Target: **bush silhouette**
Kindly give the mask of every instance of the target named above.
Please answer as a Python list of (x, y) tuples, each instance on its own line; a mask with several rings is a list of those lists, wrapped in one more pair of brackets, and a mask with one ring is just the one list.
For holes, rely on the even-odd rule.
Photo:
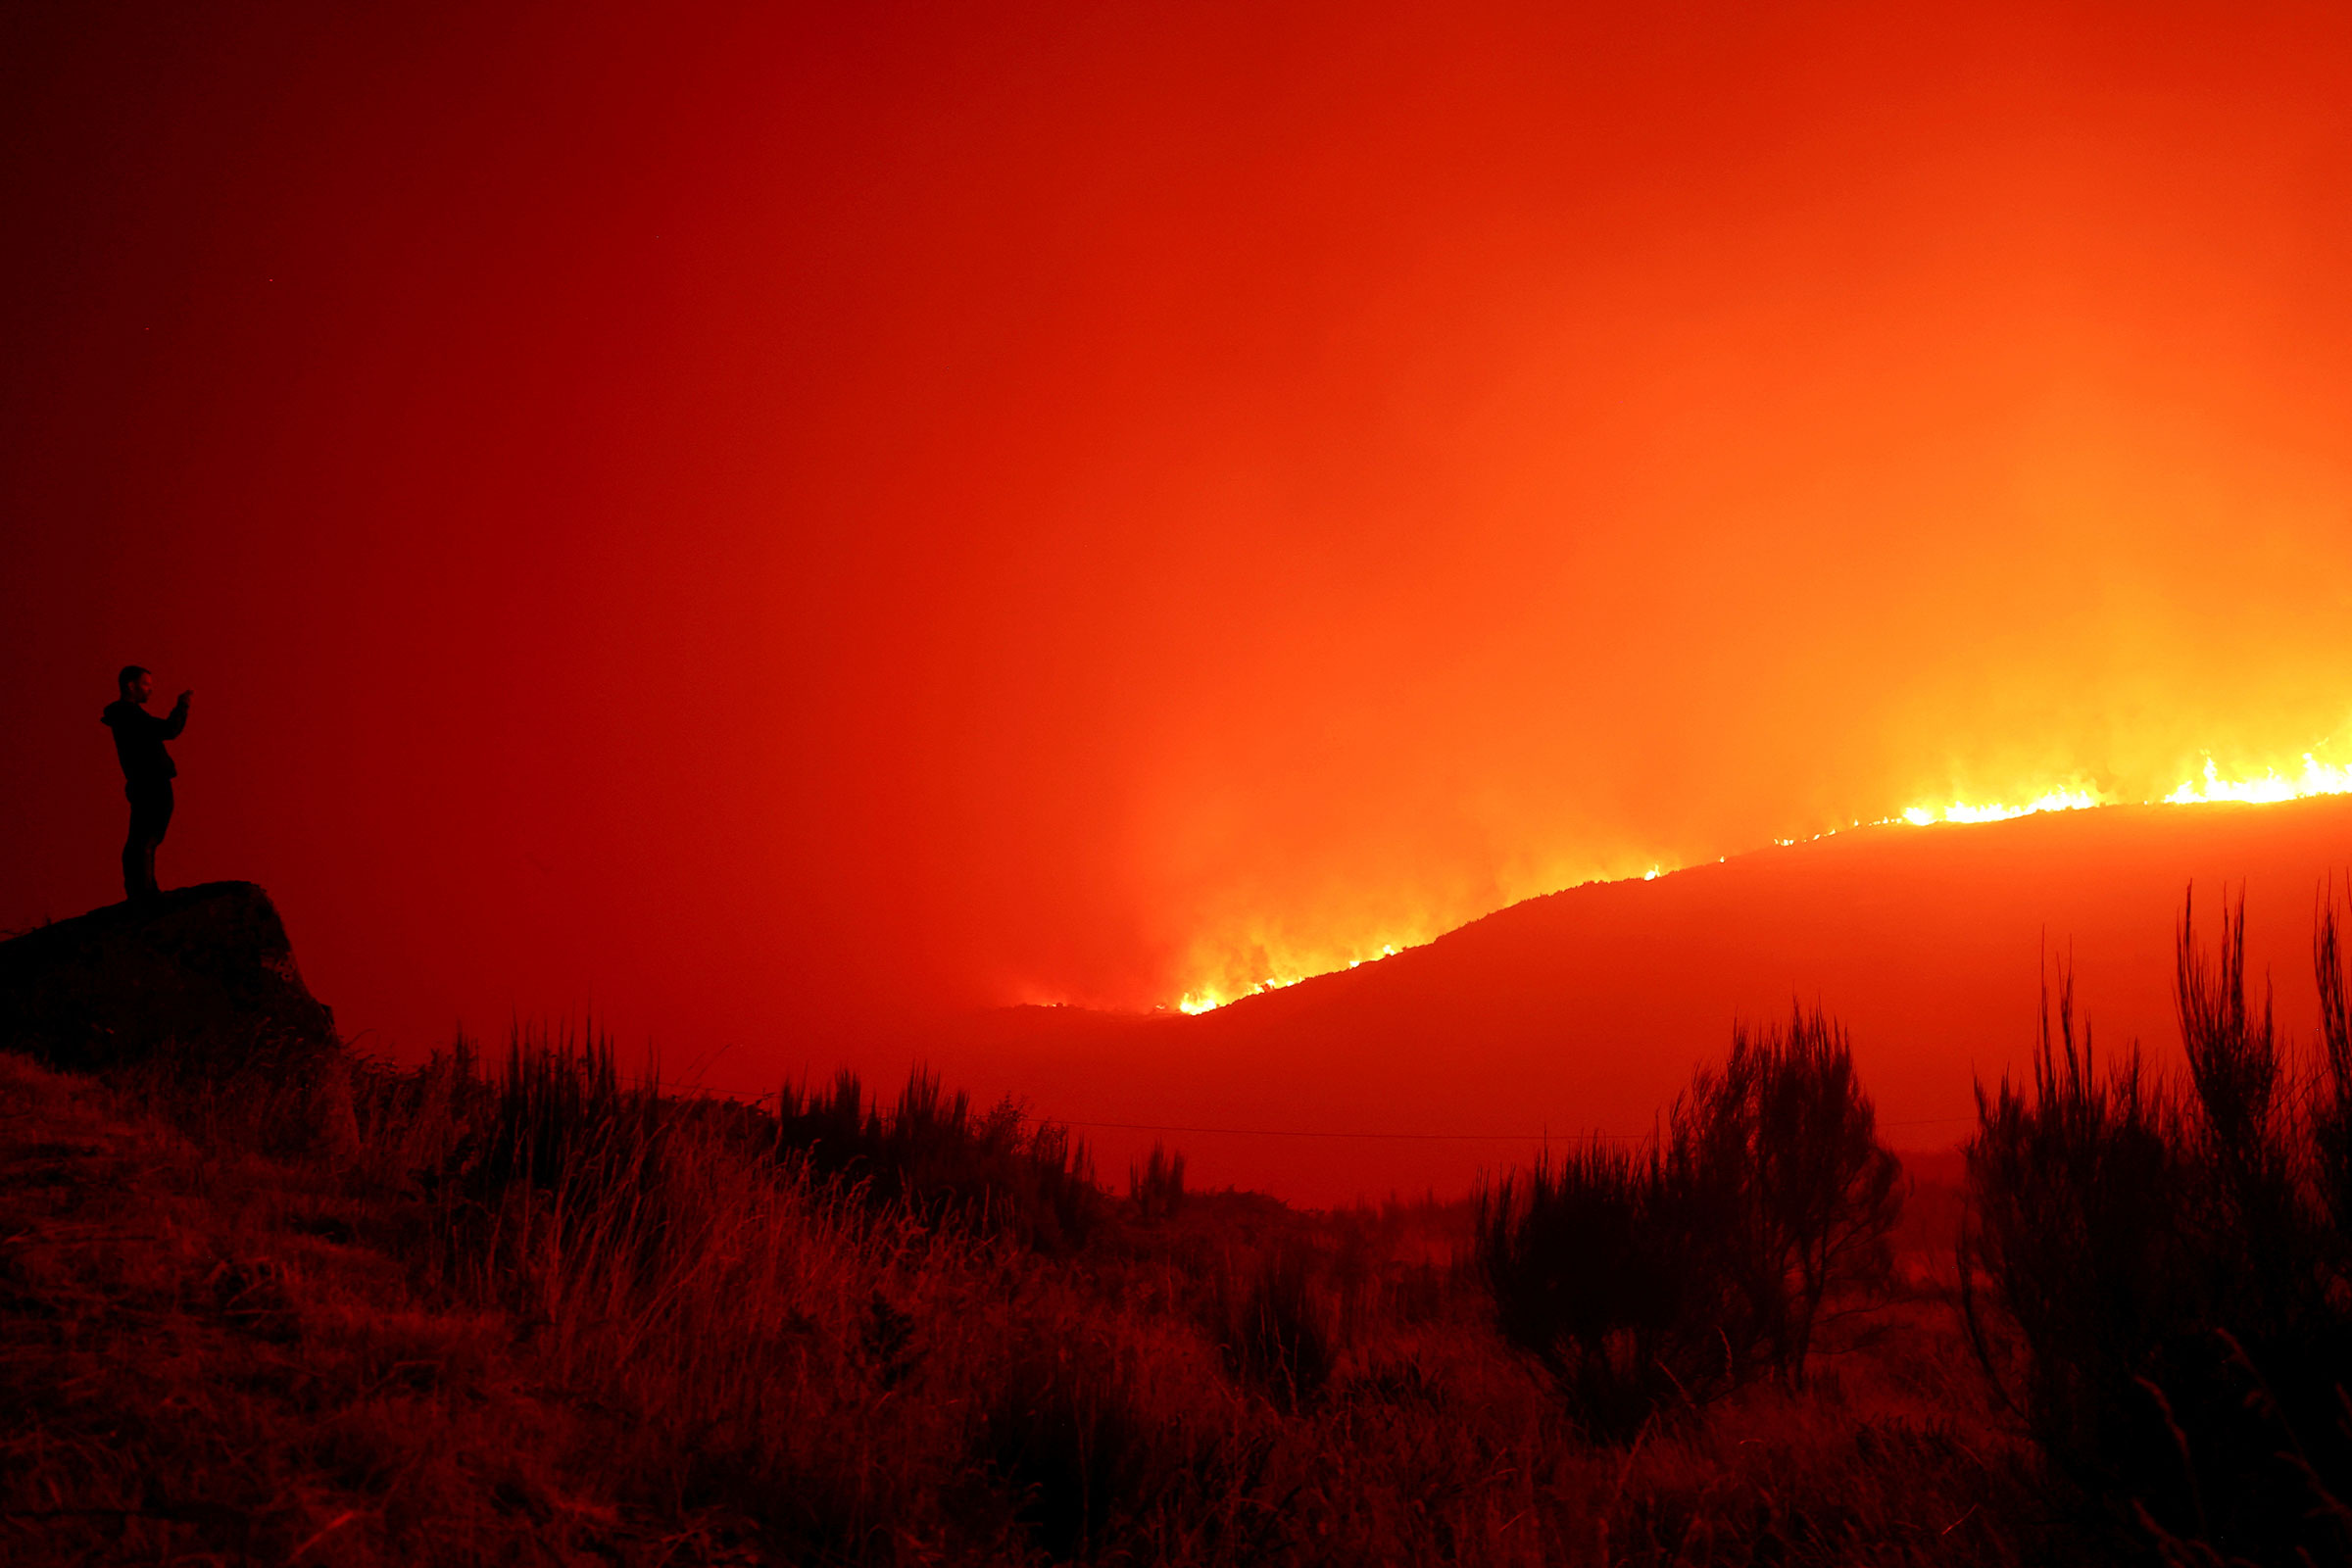
[[(2242, 904), (2223, 911), (2220, 950), (2210, 960), (2195, 943), (2192, 901), (2178, 926), (2176, 999), (2188, 1075), (2179, 1088), (2148, 1074), (2135, 1048), (2101, 1073), (2085, 1026), (2078, 1045), (2070, 978), (2061, 983), (2054, 1032), (2046, 1004), (2032, 1087), (1979, 1088), (1980, 1129), (1968, 1152), (1973, 1220), (1963, 1237), (1964, 1302), (1979, 1354), (2056, 1466), (2105, 1504), (2109, 1516), (2180, 1560), (2352, 1562), (2352, 1517), (2341, 1505), (2352, 1472), (2343, 1391), (2352, 1372), (2352, 1277), (2347, 1265), (2341, 1131), (2352, 1108), (2352, 1051), (2334, 906), (2322, 905), (2314, 943), (2328, 1051), (2319, 1074), (2297, 1077), (2266, 998), (2254, 1008), (2245, 995)], [(1990, 1287), (1985, 1300), (1972, 1287), (1979, 1268)], [(2016, 1346), (2014, 1373), (2001, 1351)]]
[(1720, 1247), (1721, 1206), (1702, 1186), (1681, 1140), (1636, 1152), (1594, 1142), (1507, 1175), (1480, 1200), (1476, 1252), (1502, 1336), (1545, 1369), (1579, 1420), (1598, 1437), (1623, 1437), (1639, 1429), (1663, 1401), (1710, 1397), (1739, 1377), (1730, 1341), (1716, 1342), (1730, 1315), (1729, 1282)]
[(2319, 984), (2325, 1052), (2320, 1080), (2311, 1091), (2312, 1150), (2320, 1197), (2338, 1239), (2352, 1238), (2352, 994), (2348, 994), (2333, 889), (2321, 905), (2315, 935), (2315, 973)]
[(1155, 1140), (1146, 1159), (1139, 1164), (1131, 1162), (1128, 1183), (1129, 1198), (1138, 1212), (1147, 1219), (1168, 1219), (1174, 1216), (1183, 1204), (1186, 1160), (1182, 1152), (1169, 1152), (1160, 1141)]
[(1845, 1032), (1821, 1012), (1796, 1008), (1786, 1031), (1736, 1029), (1730, 1058), (1721, 1073), (1701, 1070), (1692, 1087), (1700, 1171), (1732, 1213), (1725, 1236), (1757, 1352), (1789, 1382), (1801, 1384), (1816, 1320), (1833, 1288), (1878, 1286), (1892, 1267), (1888, 1240), (1901, 1204), (1899, 1161), (1877, 1141), (1874, 1106), (1858, 1086)]
[(1875, 1114), (1854, 1074), (1847, 1038), (1825, 1014), (1797, 1009), (1786, 1031), (1737, 1029), (1726, 1066), (1700, 1069), (1661, 1134), (1638, 1152), (1596, 1141), (1506, 1176), (1480, 1199), (1476, 1254), (1502, 1335), (1545, 1368), (1580, 1420), (1595, 1434), (1621, 1436), (1638, 1429), (1663, 1403), (1699, 1404), (1768, 1369), (1800, 1384), (1816, 1321), (1833, 1290), (1883, 1285), (1889, 1267), (1888, 1236), (1900, 1209), (1899, 1165), (1876, 1139)]
[(976, 1115), (966, 1093), (943, 1094), (937, 1075), (917, 1066), (891, 1111), (867, 1102), (858, 1076), (844, 1070), (826, 1092), (810, 1092), (788, 1085), (779, 1093), (774, 1132), (776, 1151), (802, 1158), (826, 1176), (863, 1183), (869, 1199), (882, 1203), (904, 1201), (927, 1217), (1013, 1235), (1048, 1251), (1064, 1251), (1083, 1243), (1104, 1204), (1085, 1151), (1058, 1124), (1030, 1122), (1011, 1100)]
[[(1107, 1204), (1083, 1148), (1056, 1124), (1030, 1121), (1010, 1101), (977, 1115), (965, 1094), (945, 1095), (936, 1076), (918, 1066), (891, 1108), (869, 1102), (856, 1074), (842, 1071), (824, 1092), (783, 1088), (773, 1116), (754, 1104), (666, 1094), (659, 1081), (623, 1082), (608, 1037), (515, 1029), (501, 1072), (485, 1082), (466, 1042), (415, 1078), (362, 1085), (366, 1118), (419, 1121), (450, 1128), (433, 1149), (415, 1151), (418, 1177), (483, 1208), (513, 1190), (543, 1195), (556, 1212), (596, 1212), (618, 1224), (641, 1211), (634, 1197), (660, 1183), (666, 1148), (688, 1124), (710, 1129), (795, 1172), (804, 1171), (875, 1209), (902, 1207), (925, 1224), (1013, 1238), (1040, 1250), (1066, 1251), (1080, 1246)], [(393, 1105), (394, 1097), (434, 1100), (434, 1115), (419, 1119), (423, 1104)]]

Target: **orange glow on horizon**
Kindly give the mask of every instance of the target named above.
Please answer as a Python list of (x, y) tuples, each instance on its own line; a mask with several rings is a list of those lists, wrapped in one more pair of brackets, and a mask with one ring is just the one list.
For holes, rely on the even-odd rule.
[[(2322, 762), (2313, 752), (2305, 752), (2299, 773), (2284, 774), (2268, 764), (2259, 773), (2225, 777), (2209, 754), (2200, 774), (2162, 796), (2137, 800), (2079, 779), (2033, 794), (2021, 804), (1954, 801), (1944, 806), (1917, 804), (1892, 816), (1849, 823), (1848, 830), (1871, 826), (1970, 825), (2009, 820), (2038, 813), (2091, 809), (2124, 805), (2270, 804), (2352, 793), (2352, 766)], [(1250, 984), (1208, 979), (1186, 991), (1175, 1006), (1186, 1015), (1200, 1015), (1246, 997), (1288, 988), (1307, 979), (1393, 956), (1403, 948), (1420, 946), (1443, 932), (1433, 932), (1384, 944), (1370, 958), (1350, 957), (1342, 962), (1299, 962)], [(1588, 878), (1572, 886), (1617, 880), (1652, 881), (1686, 866), (1658, 863), (1641, 871)], [(1833, 828), (1806, 838), (1775, 838), (1774, 847), (1784, 848), (1834, 836), (1840, 830)], [(1522, 897), (1539, 897), (1566, 888), (1545, 888)]]
[(122, 780), (94, 717), (125, 662), (196, 690), (165, 879), (256, 879), (279, 901), (317, 993), (386, 1052), (585, 1010), (756, 1089), (814, 1057), (894, 1075), (915, 1040), (1023, 1000), (1174, 1017), (1406, 950), (1517, 902), (1904, 814), (1944, 824), (2129, 800), (2285, 800), (2334, 787), (2352, 667), (2352, 470), (2341, 434), (2352, 417), (2352, 14), (2014, 5), (1371, 8), (1330, 4), (944, 10), (724, 5), (687, 20), (590, 0), (518, 16), (372, 9), (45, 8), (11, 47), (0, 112), (21, 243), (0, 256), (9, 318), (0, 724), (23, 760), (1, 773), (0, 929), (80, 912), (116, 895)]

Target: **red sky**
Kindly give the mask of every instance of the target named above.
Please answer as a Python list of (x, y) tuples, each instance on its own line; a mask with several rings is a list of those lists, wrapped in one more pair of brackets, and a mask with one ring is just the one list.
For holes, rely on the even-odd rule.
[(317, 990), (392, 1049), (586, 1006), (682, 1063), (722, 1047), (753, 1080), (911, 1013), (1033, 999), (1142, 1006), (1271, 967), (1321, 967), (1578, 879), (1701, 859), (1939, 798), (2019, 798), (2074, 777), (2158, 795), (2198, 765), (2285, 763), (2343, 729), (2352, 700), (2352, 16), (2338, 6), (1209, 6), (705, 8), (14, 7), (0, 25), (0, 926), (70, 914), (114, 898), (121, 789), (98, 714), (124, 661), (198, 691), (165, 880), (251, 877), (277, 895)]

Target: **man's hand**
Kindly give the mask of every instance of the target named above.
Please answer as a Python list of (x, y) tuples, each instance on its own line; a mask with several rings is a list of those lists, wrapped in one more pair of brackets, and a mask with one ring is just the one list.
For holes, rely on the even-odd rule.
[(192, 690), (183, 690), (178, 696), (175, 706), (186, 707), (192, 696)]

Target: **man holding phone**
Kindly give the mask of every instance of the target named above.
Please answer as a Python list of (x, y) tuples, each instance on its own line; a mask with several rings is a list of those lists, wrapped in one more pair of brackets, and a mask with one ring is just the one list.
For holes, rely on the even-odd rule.
[(172, 782), (177, 770), (164, 744), (181, 734), (187, 719), (192, 692), (182, 690), (168, 717), (158, 719), (144, 708), (153, 691), (152, 673), (142, 666), (126, 665), (118, 673), (119, 699), (104, 710), (101, 720), (112, 729), (130, 808), (128, 833), (122, 859), (126, 900), (139, 901), (158, 894), (154, 858), (168, 828), (174, 805)]

